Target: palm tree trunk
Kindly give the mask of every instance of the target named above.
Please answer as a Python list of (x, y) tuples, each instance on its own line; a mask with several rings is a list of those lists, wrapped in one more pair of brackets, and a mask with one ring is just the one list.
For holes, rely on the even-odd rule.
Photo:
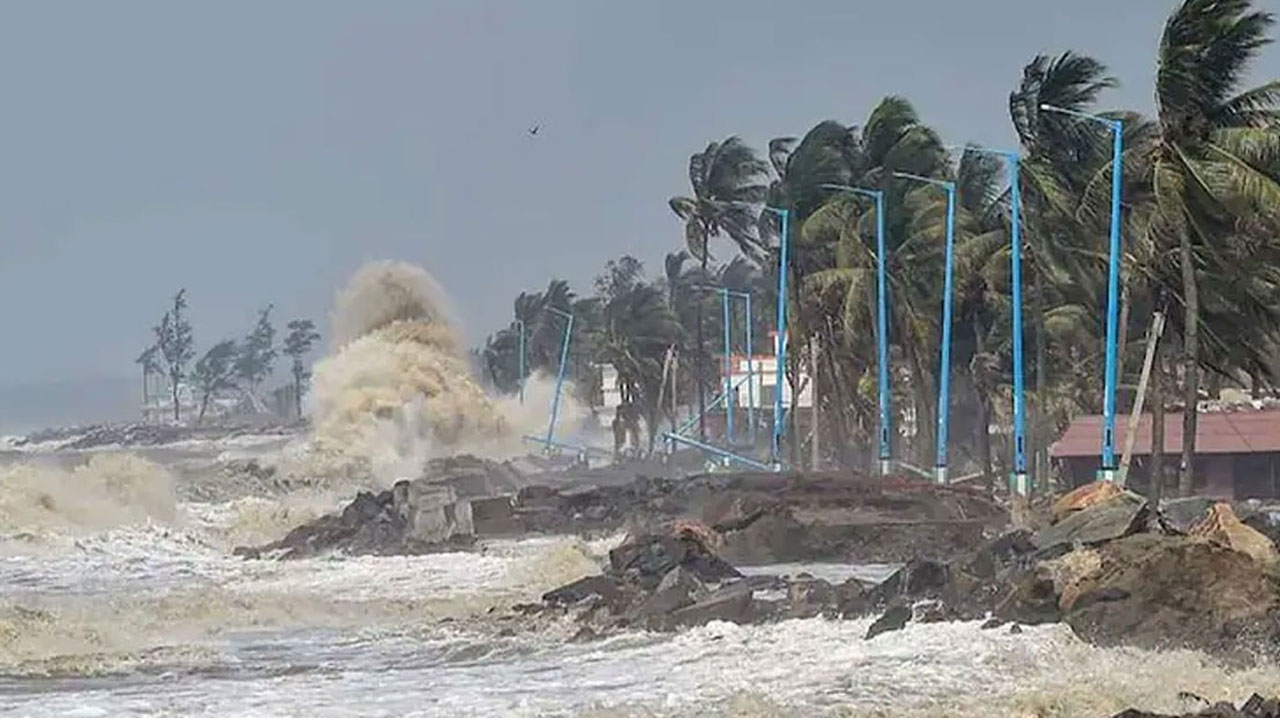
[(817, 469), (821, 459), (819, 408), (821, 399), (819, 393), (818, 375), (819, 371), (819, 362), (818, 355), (821, 346), (820, 341), (817, 337), (811, 336), (809, 341), (810, 353), (810, 379), (812, 403), (811, 419), (812, 429), (811, 454), (810, 469)]
[(179, 389), (178, 385), (179, 379), (176, 373), (171, 373), (170, 375), (173, 416), (175, 422), (180, 422)]
[(1048, 488), (1048, 471), (1047, 450), (1045, 441), (1047, 421), (1045, 389), (1046, 385), (1046, 359), (1045, 306), (1042, 277), (1042, 273), (1037, 269), (1033, 271), (1035, 304), (1033, 316), (1035, 339), (1035, 400), (1032, 414), (1031, 437), (1026, 440), (1034, 451), (1034, 472), (1041, 488)]
[(1197, 409), (1199, 386), (1198, 353), (1198, 290), (1193, 261), (1190, 235), (1184, 231), (1180, 240), (1180, 259), (1185, 307), (1184, 330), (1184, 350), (1183, 365), (1185, 389), (1183, 419), (1182, 455), (1179, 471), (1179, 495), (1186, 498), (1194, 491), (1194, 466), (1197, 424)]

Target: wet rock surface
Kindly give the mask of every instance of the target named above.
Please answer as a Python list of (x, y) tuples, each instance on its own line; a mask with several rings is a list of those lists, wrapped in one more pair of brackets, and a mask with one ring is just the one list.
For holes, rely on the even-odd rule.
[[(1188, 693), (1182, 693), (1185, 699), (1196, 705), (1201, 705), (1200, 709), (1180, 715), (1184, 717), (1219, 718), (1273, 718), (1280, 717), (1280, 698), (1274, 697), (1268, 698), (1256, 693), (1239, 705), (1226, 701), (1212, 703)], [(1132, 708), (1128, 708), (1113, 716), (1119, 718), (1169, 717), (1165, 714), (1150, 712)]]
[[(988, 619), (989, 625), (1065, 622), (1083, 639), (1099, 645), (1130, 645), (1152, 649), (1192, 648), (1244, 663), (1280, 655), (1280, 577), (1273, 564), (1260, 560), (1257, 546), (1262, 535), (1242, 524), (1225, 504), (1203, 505), (1205, 517), (1176, 508), (1173, 518), (1135, 502), (1125, 493), (1095, 493), (1095, 502), (1059, 515), (1059, 522), (1033, 533), (1023, 530), (1001, 536), (967, 557), (958, 558), (940, 568), (916, 561), (867, 594), (876, 606), (886, 608), (883, 619), (902, 617), (900, 606), (928, 600), (942, 605), (930, 614), (948, 619)], [(1187, 527), (1185, 534), (1171, 528)]]
[(529, 616), (567, 616), (580, 625), (578, 639), (598, 637), (621, 629), (634, 628), (659, 631), (702, 625), (716, 620), (744, 624), (814, 616), (842, 617), (863, 614), (868, 607), (863, 586), (854, 579), (838, 585), (806, 576), (792, 580), (765, 576), (747, 577), (717, 554), (715, 549), (724, 539), (714, 530), (698, 523), (679, 522), (657, 531), (638, 533), (610, 552), (608, 567), (599, 575), (586, 577), (546, 593), (539, 604), (523, 606), (512, 620)]

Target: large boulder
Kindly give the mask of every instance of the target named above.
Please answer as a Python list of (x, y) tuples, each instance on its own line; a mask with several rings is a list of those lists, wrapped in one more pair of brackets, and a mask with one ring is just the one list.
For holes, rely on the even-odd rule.
[(1196, 537), (1202, 537), (1226, 547), (1249, 556), (1263, 564), (1272, 567), (1280, 563), (1280, 556), (1271, 540), (1265, 535), (1240, 521), (1227, 503), (1215, 503), (1204, 518), (1193, 526), (1187, 534)]
[(1055, 523), (1061, 521), (1073, 513), (1093, 507), (1125, 492), (1120, 486), (1113, 482), (1107, 481), (1096, 481), (1076, 488), (1063, 495), (1054, 502), (1052, 508), (1052, 519)]
[(1030, 540), (1041, 551), (1056, 547), (1074, 547), (1078, 545), (1090, 545), (1114, 540), (1144, 529), (1149, 514), (1146, 500), (1135, 493), (1122, 491), (1097, 502), (1092, 503), (1066, 515), (1063, 519), (1035, 533)]

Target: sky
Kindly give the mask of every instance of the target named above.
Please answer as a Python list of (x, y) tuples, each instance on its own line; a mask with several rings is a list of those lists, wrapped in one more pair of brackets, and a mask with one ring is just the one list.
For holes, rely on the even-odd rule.
[[(560, 276), (584, 292), (606, 261), (628, 252), (660, 273), (662, 256), (682, 245), (682, 226), (666, 205), (669, 196), (688, 193), (687, 158), (710, 142), (736, 133), (760, 148), (773, 136), (800, 135), (823, 118), (861, 124), (879, 98), (905, 95), (948, 142), (1013, 146), (1006, 99), (1033, 55), (1071, 49), (1099, 57), (1123, 83), (1101, 105), (1151, 111), (1155, 49), (1172, 0), (796, 0), (788, 3), (745, 0), (602, 2), (598, 0), (384, 0), (374, 3), (293, 0), (180, 3), (119, 1), (110, 3), (4, 2), (0, 10), (0, 302), (0, 386), (137, 376), (135, 359), (175, 290), (187, 288), (198, 348), (248, 332), (258, 308), (273, 302), (277, 319), (314, 317), (324, 330), (335, 290), (365, 261), (392, 257), (423, 265), (444, 284), (473, 344), (509, 321), (514, 295)], [(1280, 47), (1266, 50), (1256, 77), (1280, 77)], [(1261, 4), (1280, 13), (1280, 0)]]

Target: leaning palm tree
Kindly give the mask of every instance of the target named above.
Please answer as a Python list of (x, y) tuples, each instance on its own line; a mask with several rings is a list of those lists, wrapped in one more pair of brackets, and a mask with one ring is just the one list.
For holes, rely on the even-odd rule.
[(664, 357), (669, 348), (679, 343), (683, 332), (674, 312), (665, 301), (661, 289), (653, 285), (641, 283), (611, 300), (604, 308), (602, 335), (598, 357), (616, 368), (618, 387), (626, 415), (630, 417), (633, 409), (644, 417), (648, 435), (648, 451), (652, 452), (660, 408), (662, 389)]
[[(1252, 215), (1271, 214), (1280, 201), (1280, 129), (1280, 82), (1275, 81), (1240, 92), (1250, 62), (1271, 39), (1266, 35), (1273, 16), (1254, 9), (1251, 0), (1184, 0), (1167, 21), (1159, 49), (1156, 89), (1160, 136), (1150, 147), (1155, 209), (1145, 230), (1154, 245), (1176, 250), (1183, 315), (1174, 325), (1182, 338), (1185, 403), (1179, 494), (1192, 492), (1201, 358), (1201, 292), (1212, 277), (1249, 258), (1251, 249), (1235, 229)], [(1237, 281), (1232, 294), (1249, 298), (1249, 284), (1241, 287)], [(1275, 327), (1257, 327), (1255, 333), (1273, 332)]]
[[(710, 239), (722, 237), (732, 241), (740, 251), (752, 257), (760, 257), (761, 248), (756, 229), (759, 207), (765, 196), (764, 174), (769, 166), (738, 137), (732, 136), (723, 141), (710, 143), (705, 150), (690, 157), (688, 175), (694, 195), (673, 197), (669, 201), (670, 208), (685, 222), (685, 236), (689, 251), (700, 263), (705, 277), (710, 256)], [(702, 312), (698, 312), (695, 324), (698, 366), (695, 371), (698, 389), (699, 410), (706, 406), (706, 398)], [(706, 438), (705, 422), (700, 411), (699, 433), (702, 440)]]

